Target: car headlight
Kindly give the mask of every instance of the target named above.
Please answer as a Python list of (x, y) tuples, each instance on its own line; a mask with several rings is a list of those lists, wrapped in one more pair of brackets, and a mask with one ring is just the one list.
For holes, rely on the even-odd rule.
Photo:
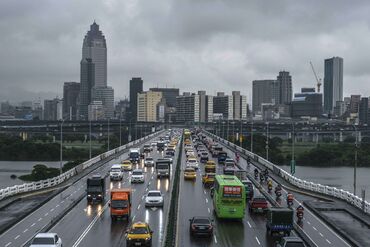
[(147, 241), (150, 240), (150, 237), (148, 237), (144, 239)]
[(90, 193), (89, 195), (86, 196), (91, 197)]
[(99, 194), (98, 197), (101, 197), (103, 195)]
[(130, 241), (133, 239), (129, 238), (127, 239)]

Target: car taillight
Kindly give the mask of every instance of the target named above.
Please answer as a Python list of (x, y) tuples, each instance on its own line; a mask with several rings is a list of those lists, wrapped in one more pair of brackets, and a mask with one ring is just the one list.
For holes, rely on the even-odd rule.
[(193, 223), (192, 226), (191, 226), (194, 231), (196, 228), (196, 227)]

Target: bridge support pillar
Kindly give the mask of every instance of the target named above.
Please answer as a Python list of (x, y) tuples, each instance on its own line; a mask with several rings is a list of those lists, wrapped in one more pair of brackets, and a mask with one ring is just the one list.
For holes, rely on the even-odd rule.
[(344, 132), (340, 131), (339, 136), (339, 142), (343, 142), (343, 133)]
[(361, 131), (358, 131), (358, 142), (360, 142), (361, 144), (362, 138)]

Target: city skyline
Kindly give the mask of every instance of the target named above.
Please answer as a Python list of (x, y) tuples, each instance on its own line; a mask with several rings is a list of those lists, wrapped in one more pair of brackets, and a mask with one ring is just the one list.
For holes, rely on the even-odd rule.
[[(322, 19), (323, 14), (330, 4), (315, 5), (307, 3), (307, 6), (282, 1), (276, 8), (286, 14), (279, 24), (274, 23), (275, 17), (268, 12), (264, 21), (259, 15), (246, 16), (253, 11), (262, 13), (264, 4), (240, 3), (238, 8), (231, 3), (216, 3), (209, 11), (210, 3), (199, 3), (199, 11), (191, 11), (191, 2), (172, 3), (164, 2), (158, 6), (136, 4), (132, 6), (112, 1), (111, 5), (97, 2), (89, 14), (76, 18), (66, 18), (67, 12), (76, 13), (78, 3), (68, 2), (52, 7), (47, 2), (45, 8), (51, 8), (55, 22), (45, 23), (38, 15), (40, 10), (36, 10), (32, 3), (22, 6), (22, 11), (33, 19), (26, 25), (28, 20), (21, 16), (16, 20), (9, 20), (9, 28), (17, 24), (17, 30), (1, 27), (4, 34), (0, 39), (10, 46), (2, 47), (0, 51), (9, 60), (3, 62), (0, 71), (2, 75), (0, 97), (5, 100), (15, 101), (15, 92), (26, 100), (36, 100), (38, 95), (43, 99), (62, 95), (61, 87), (64, 81), (78, 81), (79, 75), (78, 64), (81, 46), (81, 34), (94, 19), (101, 25), (109, 41), (108, 84), (116, 90), (116, 99), (122, 99), (129, 96), (128, 82), (131, 77), (141, 77), (147, 82), (146, 87), (176, 87), (184, 91), (197, 91), (212, 87), (214, 92), (240, 90), (251, 104), (252, 81), (274, 77), (277, 71), (284, 70), (289, 71), (293, 78), (293, 93), (299, 92), (299, 88), (314, 86), (315, 80), (308, 63), (312, 60), (320, 78), (324, 77), (324, 59), (335, 56), (343, 57), (346, 62), (344, 73), (344, 95), (359, 94), (370, 95), (370, 88), (365, 84), (370, 77), (365, 65), (370, 61), (370, 57), (363, 53), (370, 38), (367, 37), (368, 29), (359, 21), (370, 19), (364, 14), (370, 7), (366, 4), (359, 4), (350, 9), (342, 1), (337, 4), (337, 9), (345, 9), (352, 13), (358, 13), (358, 18), (353, 18), (346, 23), (329, 16)], [(8, 11), (10, 16), (16, 5), (15, 1), (0, 5), (4, 11)], [(301, 21), (303, 17), (320, 19), (324, 24), (319, 26)], [(150, 10), (163, 16), (155, 22)], [(176, 19), (172, 14), (181, 8), (184, 9)], [(289, 31), (286, 37), (278, 36), (280, 31)], [(174, 18), (173, 28), (165, 21)], [(239, 24), (234, 20), (246, 21), (251, 25)], [(300, 11), (299, 19), (293, 14), (294, 10)], [(216, 15), (222, 6), (224, 15)], [(202, 10), (207, 9), (207, 18), (202, 15)], [(27, 48), (19, 45), (27, 40)], [(190, 19), (190, 13), (196, 17)], [(12, 49), (14, 45), (21, 48)], [(360, 44), (353, 40), (361, 40)], [(118, 16), (118, 10), (123, 13)], [(164, 29), (169, 32), (164, 35)], [(286, 21), (291, 25), (285, 26)]]

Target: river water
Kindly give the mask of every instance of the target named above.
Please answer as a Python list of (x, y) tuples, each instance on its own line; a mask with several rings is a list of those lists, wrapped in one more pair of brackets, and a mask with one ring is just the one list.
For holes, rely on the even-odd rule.
[[(320, 167), (300, 166), (296, 166), (296, 171), (295, 176), (306, 181), (310, 181), (324, 185), (330, 186), (349, 191), (349, 192), (353, 193), (354, 170), (353, 167)], [(361, 195), (361, 190), (364, 189), (366, 190), (366, 200), (370, 202), (370, 167), (362, 167), (357, 169), (357, 195)], [(290, 166), (281, 166), (281, 168), (290, 173)]]
[[(25, 182), (17, 178), (15, 179), (9, 178), (13, 174), (17, 176), (17, 177), (21, 175), (28, 174), (32, 171), (34, 165), (39, 164), (43, 164), (49, 167), (59, 168), (60, 166), (60, 162), (58, 161), (49, 162), (41, 161), (43, 162), (33, 161), (0, 161), (0, 188), (4, 188), (6, 187), (24, 183)], [(64, 161), (63, 164), (65, 163)]]

